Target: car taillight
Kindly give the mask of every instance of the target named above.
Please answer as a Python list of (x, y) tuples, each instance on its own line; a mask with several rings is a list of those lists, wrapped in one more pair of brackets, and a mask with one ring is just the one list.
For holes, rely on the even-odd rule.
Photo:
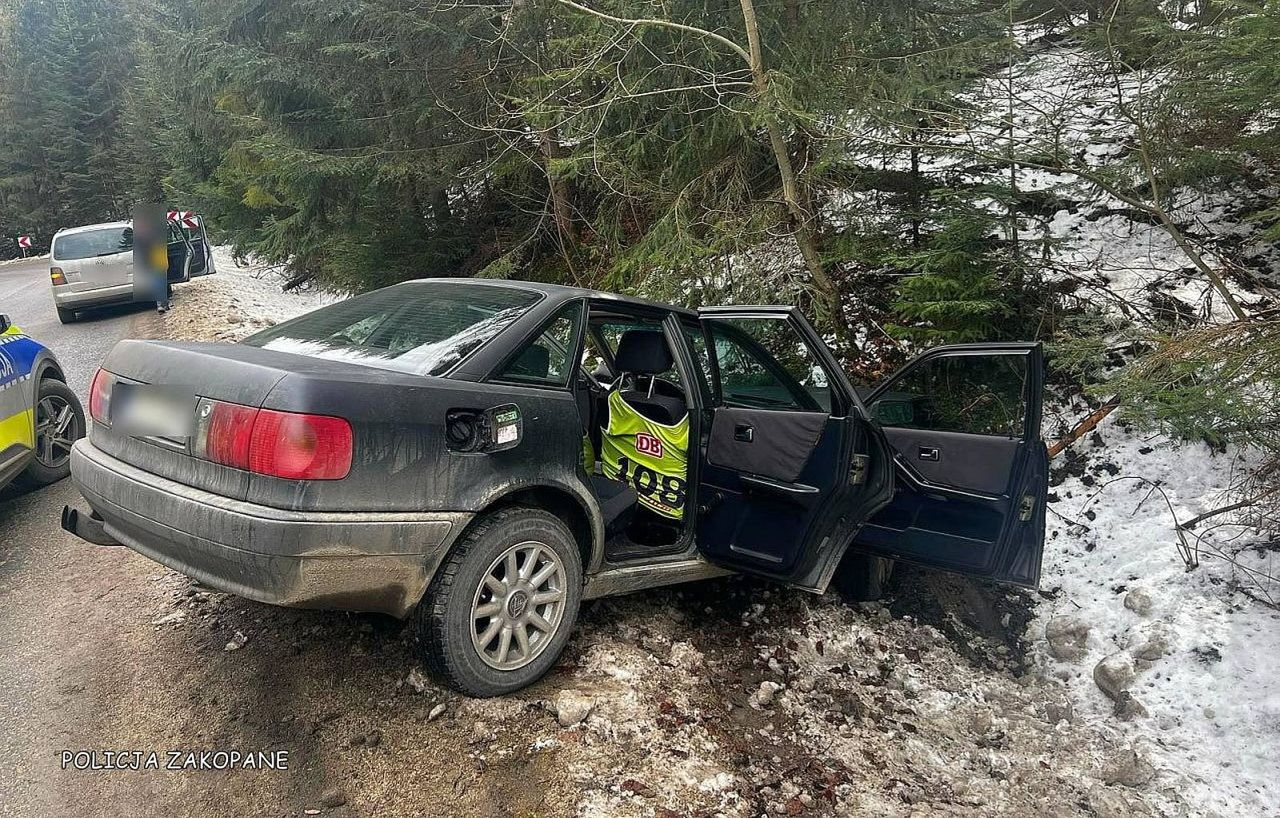
[(58, 267), (51, 267), (50, 273), (51, 281), (54, 286), (62, 285), (66, 283), (65, 275), (62, 269)]
[(254, 426), (259, 410), (255, 408), (231, 403), (214, 402), (210, 413), (204, 451), (205, 457), (214, 462), (241, 469), (248, 469), (250, 465), (250, 445)]
[(114, 381), (114, 375), (101, 368), (96, 371), (91, 384), (89, 398), (89, 408), (92, 419), (101, 424), (109, 425), (109, 412), (111, 387)]
[(204, 450), (195, 452), (214, 462), (274, 477), (303, 480), (341, 480), (349, 473), (353, 454), (353, 436), (350, 424), (344, 418), (262, 409), (211, 400), (205, 430), (198, 438)]
[(261, 409), (254, 425), (249, 458), (249, 470), (288, 479), (327, 480), (341, 479), (349, 473), (352, 457), (353, 443), (351, 425), (342, 418)]

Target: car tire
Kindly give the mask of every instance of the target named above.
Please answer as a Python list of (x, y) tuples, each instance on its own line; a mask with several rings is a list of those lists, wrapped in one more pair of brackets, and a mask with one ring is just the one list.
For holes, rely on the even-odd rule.
[(58, 307), (56, 310), (59, 321), (63, 324), (69, 324), (74, 323), (77, 319), (77, 314), (75, 310), (67, 309)]
[[(62, 480), (70, 474), (70, 444), (84, 436), (86, 424), (82, 408), (74, 392), (66, 384), (47, 376), (40, 381), (36, 402), (36, 452), (27, 466), (15, 481), (27, 489), (39, 488)], [(65, 425), (58, 425), (58, 418), (64, 408), (69, 413), (65, 419)], [(53, 442), (48, 444), (48, 435), (55, 435)], [(50, 418), (51, 411), (57, 414)]]
[(849, 601), (875, 601), (883, 597), (893, 572), (894, 560), (849, 550), (845, 555), (832, 580), (835, 587)]
[[(552, 668), (570, 638), (581, 600), (583, 580), (579, 546), (569, 528), (552, 514), (537, 508), (512, 507), (499, 510), (475, 522), (445, 558), (413, 616), (420, 655), (429, 672), (447, 685), (470, 696), (484, 698), (510, 693), (534, 683)], [(509, 559), (515, 554), (515, 575), (511, 576)]]

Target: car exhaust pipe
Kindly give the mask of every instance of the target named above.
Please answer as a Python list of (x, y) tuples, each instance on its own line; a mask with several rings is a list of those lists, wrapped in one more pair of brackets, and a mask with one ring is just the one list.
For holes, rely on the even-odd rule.
[(75, 535), (88, 542), (105, 546), (118, 546), (122, 544), (104, 531), (103, 520), (94, 512), (86, 514), (70, 506), (64, 506), (61, 516), (61, 527), (66, 531)]

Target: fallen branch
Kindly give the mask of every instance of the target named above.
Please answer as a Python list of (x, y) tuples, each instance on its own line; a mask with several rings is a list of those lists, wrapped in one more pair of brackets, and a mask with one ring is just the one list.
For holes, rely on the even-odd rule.
[(1120, 405), (1119, 395), (1110, 398), (1100, 407), (1078, 423), (1064, 436), (1048, 448), (1048, 456), (1051, 460), (1086, 434), (1094, 429), (1112, 412)]
[(1194, 529), (1197, 524), (1213, 517), (1254, 505), (1259, 501), (1280, 492), (1280, 486), (1260, 494), (1204, 513), (1182, 524), (1182, 528), (1188, 530)]

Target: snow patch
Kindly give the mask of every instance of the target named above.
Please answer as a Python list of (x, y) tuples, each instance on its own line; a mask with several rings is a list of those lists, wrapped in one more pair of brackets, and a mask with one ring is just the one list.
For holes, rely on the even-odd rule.
[[(1280, 566), (1274, 542), (1237, 555), (1238, 566), (1221, 558), (1258, 534), (1237, 527), (1202, 524), (1188, 542), (1200, 551), (1200, 566), (1190, 571), (1180, 555), (1174, 520), (1183, 522), (1223, 504), (1222, 491), (1234, 474), (1252, 465), (1252, 452), (1213, 453), (1207, 446), (1142, 435), (1109, 418), (1092, 441), (1076, 444), (1086, 462), (1053, 488), (1041, 587), (1053, 596), (1041, 605), (1027, 635), (1038, 643), (1044, 662), (1069, 688), (1084, 720), (1100, 730), (1146, 746), (1159, 771), (1187, 777), (1182, 793), (1195, 807), (1228, 815), (1275, 814), (1280, 806), (1280, 614), (1246, 594), (1280, 596), (1280, 586), (1254, 572), (1277, 576)], [(1148, 714), (1121, 721), (1093, 678), (1094, 667), (1106, 657), (1118, 654), (1138, 671), (1128, 690)], [(1058, 616), (1080, 618), (1091, 627), (1081, 659), (1054, 659), (1043, 639), (1048, 622)]]

